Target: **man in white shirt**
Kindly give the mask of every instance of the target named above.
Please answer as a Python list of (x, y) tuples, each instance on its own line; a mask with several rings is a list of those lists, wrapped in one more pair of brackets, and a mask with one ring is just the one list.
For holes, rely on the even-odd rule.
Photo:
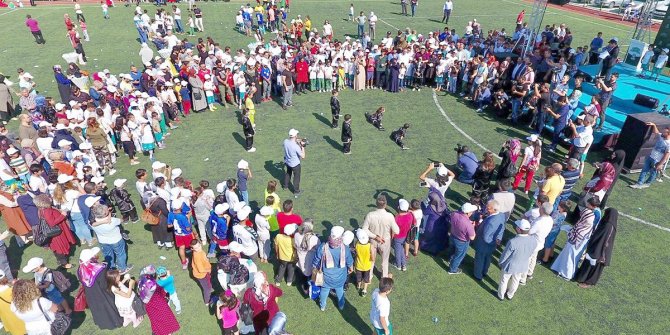
[(86, 200), (86, 205), (89, 205), (89, 201), (94, 204), (91, 208), (91, 212), (95, 220), (91, 225), (96, 234), (102, 250), (105, 260), (110, 267), (118, 269), (121, 274), (125, 274), (132, 269), (132, 265), (127, 264), (126, 242), (123, 238), (120, 230), (121, 220), (117, 218), (112, 218), (107, 206), (97, 203), (98, 197), (91, 197)]
[(250, 227), (246, 226), (246, 222), (251, 210), (249, 206), (244, 206), (241, 210), (237, 212), (237, 217), (240, 222), (233, 227), (233, 234), (234, 240), (242, 246), (242, 254), (250, 258), (255, 255), (258, 251), (257, 239), (257, 235), (255, 231)]
[(368, 19), (369, 27), (369, 35), (372, 41), (373, 40), (375, 39), (376, 25), (377, 20), (378, 22), (378, 17), (373, 13), (375, 12), (370, 12), (370, 15)]
[(168, 30), (166, 35), (164, 38), (164, 39), (167, 43), (167, 49), (171, 49), (170, 50), (175, 46), (181, 44), (181, 42), (179, 38), (175, 35), (173, 34), (171, 30)]
[(532, 279), (533, 277), (534, 269), (536, 265), (538, 252), (544, 248), (545, 239), (553, 227), (553, 218), (550, 216), (553, 210), (553, 204), (549, 202), (544, 202), (540, 207), (540, 216), (531, 222), (531, 228), (528, 234), (536, 239), (537, 245), (529, 260), (529, 267), (527, 272), (522, 274), (519, 283), (521, 285), (525, 285), (527, 279)]
[(443, 8), (443, 19), (440, 21), (446, 23), (447, 25), (451, 13), (453, 9), (453, 3), (451, 0), (447, 0), (444, 5)]
[(235, 207), (239, 202), (239, 198), (236, 192), (237, 184), (235, 180), (233, 179), (229, 179), (226, 183), (227, 188), (225, 192), (225, 196), (228, 204), (230, 208), (235, 208)]
[(592, 126), (593, 122), (593, 117), (582, 114), (577, 118), (582, 120), (582, 125), (577, 126), (571, 121), (569, 121), (568, 126), (572, 128), (573, 136), (572, 142), (572, 146), (569, 151), (569, 158), (574, 158), (581, 161), (582, 155), (586, 151), (593, 141), (593, 130)]
[(393, 328), (389, 319), (390, 313), (390, 302), (387, 296), (393, 291), (393, 279), (384, 277), (380, 279), (379, 288), (374, 291), (372, 295), (370, 317), (373, 327), (375, 328), (376, 334), (392, 334)]

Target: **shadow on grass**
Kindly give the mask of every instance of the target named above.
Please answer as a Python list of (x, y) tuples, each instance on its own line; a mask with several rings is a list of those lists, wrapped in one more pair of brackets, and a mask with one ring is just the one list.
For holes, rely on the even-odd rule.
[(343, 150), (343, 146), (337, 141), (329, 136), (325, 135), (327, 136), (323, 136), (323, 138), (330, 146), (339, 151), (341, 151)]
[(274, 179), (278, 180), (278, 184), (282, 180), (284, 176), (283, 163), (279, 162), (274, 162), (270, 160), (266, 160), (264, 164), (264, 168)]
[[(386, 189), (377, 189), (372, 198), (376, 200), (381, 194), (386, 195), (387, 201), (387, 206), (392, 208), (394, 212), (395, 211), (397, 210), (399, 204), (399, 200), (404, 198), (404, 195), (400, 193)], [(374, 204), (372, 207), (376, 207)]]
[(328, 118), (320, 114), (316, 113), (312, 113), (312, 114), (316, 119), (320, 121), (331, 129), (332, 125), (331, 120), (328, 120)]
[(232, 135), (235, 140), (243, 147), (247, 146), (246, 145), (246, 142), (244, 137), (239, 133), (237, 132), (233, 132)]
[(350, 303), (346, 303), (346, 297), (345, 300), (345, 305), (343, 309), (339, 310), (344, 320), (346, 320), (350, 325), (356, 329), (359, 334), (368, 334), (371, 332), (371, 328), (368, 325), (367, 321), (362, 319), (360, 315), (366, 315), (365, 312), (359, 312), (357, 308)]

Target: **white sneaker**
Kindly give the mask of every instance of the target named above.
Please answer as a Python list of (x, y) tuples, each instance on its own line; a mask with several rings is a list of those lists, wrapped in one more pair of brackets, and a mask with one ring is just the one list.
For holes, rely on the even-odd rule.
[(253, 147), (250, 149), (246, 151), (252, 153), (256, 151), (256, 149), (257, 148)]
[(110, 171), (109, 169), (109, 174), (110, 176), (115, 174), (117, 171), (115, 169), (111, 169)]

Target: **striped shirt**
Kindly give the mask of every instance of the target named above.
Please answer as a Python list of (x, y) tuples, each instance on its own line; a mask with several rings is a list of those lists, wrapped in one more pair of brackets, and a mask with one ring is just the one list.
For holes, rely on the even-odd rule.
[(17, 175), (24, 175), (28, 173), (29, 169), (25, 161), (22, 157), (18, 156), (20, 157), (10, 159), (9, 163), (10, 167), (12, 167)]
[(595, 216), (594, 212), (588, 208), (583, 210), (580, 217), (578, 221), (574, 226), (568, 233), (568, 242), (574, 245), (580, 245), (590, 234), (594, 224)]
[(562, 175), (565, 181), (564, 187), (561, 193), (561, 197), (569, 196), (571, 194), (572, 190), (572, 189), (578, 181), (580, 175), (580, 171), (577, 169), (571, 171), (566, 169), (562, 171), (561, 175)]

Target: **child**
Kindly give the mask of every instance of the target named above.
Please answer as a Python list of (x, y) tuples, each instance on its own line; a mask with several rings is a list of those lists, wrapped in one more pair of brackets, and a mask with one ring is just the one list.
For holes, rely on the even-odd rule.
[(152, 115), (151, 124), (151, 128), (153, 132), (156, 144), (158, 145), (158, 149), (164, 149), (165, 147), (164, 139), (164, 135), (160, 125), (161, 118), (159, 114), (156, 112), (152, 112), (151, 117)]
[(212, 81), (211, 77), (209, 74), (205, 74), (204, 79), (205, 77), (205, 80), (203, 84), (203, 88), (205, 92), (206, 98), (207, 103), (210, 111), (216, 111), (217, 109), (214, 105), (215, 101), (214, 92), (214, 85)]
[(146, 122), (140, 126), (141, 136), (141, 145), (144, 152), (149, 154), (150, 159), (153, 163), (154, 160), (155, 140), (153, 132), (153, 127), (150, 122)]
[(175, 244), (178, 249), (180, 259), (183, 271), (188, 268), (188, 260), (185, 254), (186, 246), (190, 247), (193, 236), (193, 231), (191, 223), (185, 214), (190, 212), (190, 208), (184, 204), (184, 202), (180, 197), (172, 201), (172, 210), (168, 215), (167, 224), (173, 226), (175, 238)]
[[(270, 207), (273, 209), (273, 213), (268, 219), (270, 227), (270, 240), (273, 245), (274, 243), (274, 239), (279, 233), (279, 225), (277, 215), (280, 211), (278, 201), (275, 201), (275, 197), (271, 195), (266, 197), (265, 205)], [(276, 199), (279, 199), (278, 196)]]
[(419, 237), (421, 229), (421, 225), (423, 217), (423, 212), (421, 208), (421, 203), (418, 199), (413, 199), (410, 203), (411, 208), (410, 212), (414, 215), (414, 224), (410, 230), (405, 250), (406, 259), (409, 255), (409, 243), (413, 244), (414, 249), (412, 254), (416, 257), (418, 255), (419, 247)]
[(340, 103), (338, 97), (339, 93), (337, 90), (333, 90), (332, 95), (330, 100), (330, 104), (332, 117), (332, 128), (337, 128), (340, 115)]
[(239, 320), (238, 311), (240, 304), (237, 298), (229, 288), (220, 294), (217, 304), (216, 313), (217, 319), (222, 321), (223, 334), (239, 334), (239, 330), (237, 324)]
[(79, 22), (81, 30), (82, 30), (82, 34), (84, 38), (84, 40), (88, 42), (89, 41), (89, 36), (87, 30), (87, 26), (85, 22), (86, 21), (80, 20)]
[(130, 218), (134, 224), (139, 221), (136, 208), (133, 202), (130, 198), (130, 194), (124, 187), (126, 179), (115, 179), (114, 184), (115, 188), (111, 191), (110, 196), (111, 201), (113, 202), (116, 208), (118, 208), (122, 215), (122, 223), (127, 224)]
[(245, 109), (246, 107), (249, 111), (249, 119), (254, 129), (256, 128), (255, 119), (255, 106), (253, 101), (253, 97), (255, 94), (257, 89), (254, 82), (252, 82), (250, 87), (249, 94), (247, 94), (246, 98), (244, 101)]
[(106, 278), (108, 287), (114, 295), (115, 300), (115, 304), (120, 315), (123, 319), (123, 326), (125, 327), (131, 323), (133, 324), (133, 328), (137, 328), (143, 320), (143, 316), (138, 316), (133, 307), (133, 301), (137, 298), (133, 289), (135, 285), (135, 280), (130, 277), (130, 274), (126, 274), (122, 277), (117, 269), (107, 270)]
[(76, 0), (75, 0), (75, 4), (74, 7), (76, 15), (77, 20), (81, 22), (82, 21), (86, 22), (85, 21), (85, 17), (83, 16), (83, 12), (79, 3), (76, 3)]
[(137, 179), (135, 185), (137, 191), (141, 198), (141, 206), (144, 210), (146, 208), (145, 201), (145, 196), (147, 192), (151, 191), (151, 188), (146, 181), (147, 173), (146, 169), (141, 168), (136, 170), (135, 175)]
[(275, 284), (278, 288), (281, 282), (284, 278), (285, 272), (288, 272), (286, 279), (286, 284), (291, 287), (294, 277), (294, 273), (296, 260), (293, 239), (293, 235), (297, 229), (297, 224), (289, 224), (284, 227), (284, 233), (278, 234), (275, 238), (275, 250), (279, 264), (279, 268), (275, 280)]
[(324, 87), (325, 89), (325, 75), (323, 63), (322, 61), (319, 61), (317, 66), (316, 73), (316, 87), (319, 92), (325, 92)]
[(29, 183), (30, 170), (24, 158), (20, 154), (19, 150), (11, 146), (6, 152), (9, 157), (9, 165), (14, 171), (20, 180), (26, 185), (30, 184)]
[(356, 253), (355, 264), (357, 287), (359, 291), (359, 295), (364, 298), (367, 294), (367, 288), (371, 280), (372, 264), (373, 256), (371, 252), (371, 245), (369, 242), (369, 237), (366, 231), (362, 229), (355, 230), (358, 241), (355, 246)]
[(558, 205), (557, 210), (553, 211), (551, 215), (553, 221), (553, 225), (551, 230), (547, 236), (545, 242), (543, 256), (541, 263), (546, 264), (550, 262), (552, 258), (556, 239), (560, 233), (560, 229), (564, 222), (570, 209), (570, 203), (566, 201), (561, 201)]
[(200, 287), (202, 288), (203, 300), (206, 306), (209, 305), (212, 292), (211, 273), (212, 268), (207, 256), (203, 250), (202, 245), (197, 239), (193, 239), (190, 244), (192, 251), (192, 276), (197, 280)]
[(190, 92), (188, 88), (188, 84), (185, 80), (181, 82), (181, 87), (179, 91), (179, 95), (181, 99), (181, 101), (182, 113), (187, 116), (190, 114), (192, 105), (191, 100)]
[(392, 292), (394, 283), (392, 278), (385, 277), (380, 279), (379, 288), (374, 291), (372, 297), (370, 317), (374, 328), (377, 334), (393, 334), (393, 328), (389, 319), (390, 313), (390, 302), (387, 296)]
[(227, 203), (222, 203), (216, 205), (211, 213), (208, 221), (212, 237), (207, 257), (211, 258), (216, 256), (215, 251), (217, 245), (221, 250), (228, 246), (228, 238), (227, 240), (229, 222), (231, 222), (230, 217), (227, 213), (229, 206)]
[(350, 6), (349, 13), (348, 15), (349, 21), (353, 21), (354, 19), (354, 7), (353, 2)]
[(258, 235), (258, 242), (260, 262), (263, 263), (268, 263), (271, 245), (270, 234), (270, 224), (268, 220), (274, 213), (272, 207), (268, 206), (264, 206), (260, 208), (259, 215), (255, 216), (256, 231)]
[(245, 151), (252, 153), (256, 151), (256, 149), (253, 145), (253, 139), (255, 132), (253, 125), (249, 117), (249, 110), (245, 107), (243, 110), (243, 116), (242, 121), (243, 131), (245, 138)]
[(66, 299), (64, 299), (61, 293), (54, 283), (54, 271), (44, 266), (43, 258), (33, 257), (28, 262), (26, 266), (22, 269), (24, 273), (28, 273), (33, 272), (35, 282), (45, 297), (57, 305), (61, 305), (67, 315), (73, 312)]
[(312, 62), (308, 69), (309, 73), (310, 91), (312, 92), (317, 91), (317, 75), (318, 67), (315, 62)]
[(652, 71), (650, 78), (655, 77), (654, 80), (657, 81), (660, 79), (658, 79), (659, 75), (665, 67), (667, 62), (668, 62), (668, 54), (670, 51), (668, 48), (663, 48), (661, 53), (657, 58)]
[(337, 74), (336, 72), (337, 78), (337, 90), (339, 91), (344, 90), (346, 86), (345, 83), (345, 72), (344, 67), (342, 63), (340, 63), (337, 69)]
[(409, 148), (405, 145), (403, 141), (410, 126), (409, 122), (404, 124), (404, 125), (397, 130), (393, 132), (392, 137), (394, 141), (397, 145), (401, 147), (402, 150), (408, 150)]
[(334, 90), (333, 85), (333, 67), (329, 64), (331, 63), (327, 63), (323, 66), (324, 78), (324, 84), (323, 91), (325, 92)]
[(244, 160), (240, 160), (238, 163), (237, 180), (237, 188), (239, 191), (243, 201), (246, 203), (249, 203), (249, 199), (247, 187), (247, 181), (253, 177), (248, 162)]
[(401, 63), (400, 66), (398, 78), (399, 80), (399, 85), (400, 91), (404, 91), (405, 87), (405, 80), (404, 80), (407, 70), (405, 63)]
[(372, 123), (378, 130), (383, 131), (385, 130), (382, 123), (383, 117), (383, 113), (385, 112), (385, 108), (382, 106), (376, 110), (373, 114), (365, 113), (365, 116), (368, 122)]
[(392, 243), (395, 254), (395, 266), (398, 270), (407, 271), (406, 261), (407, 263), (406, 250), (410, 244), (406, 244), (407, 240), (407, 236), (414, 223), (414, 216), (409, 210), (410, 205), (408, 201), (404, 199), (399, 199), (398, 215), (394, 218), (399, 229), (397, 234), (394, 235)]
[(104, 19), (110, 19), (110, 16), (108, 10), (108, 6), (105, 1), (101, 1), (101, 6)]
[(190, 13), (188, 18), (189, 32), (189, 36), (195, 36), (195, 25), (193, 17)]
[(460, 67), (459, 62), (454, 62), (454, 64), (449, 68), (448, 73), (448, 92), (453, 94), (457, 93), (457, 84)]
[(341, 139), (343, 143), (343, 150), (344, 154), (351, 154), (352, 133), (351, 126), (352, 118), (350, 114), (346, 114), (344, 118), (344, 121), (342, 129)]
[[(276, 193), (276, 188), (278, 183), (277, 180), (272, 180), (268, 181), (267, 186), (264, 192), (264, 197), (266, 200), (266, 206), (270, 206), (275, 212), (275, 213), (280, 211), (281, 209), (280, 205), (279, 205), (281, 201), (279, 196)], [(273, 197), (272, 202), (271, 204), (268, 204), (268, 199), (266, 198), (270, 197), (271, 196)]]
[(174, 281), (174, 276), (163, 266), (161, 266), (156, 269), (156, 274), (157, 276), (156, 281), (157, 285), (163, 288), (169, 295), (169, 301), (173, 303), (175, 307), (176, 314), (181, 314), (181, 304), (177, 294)]

